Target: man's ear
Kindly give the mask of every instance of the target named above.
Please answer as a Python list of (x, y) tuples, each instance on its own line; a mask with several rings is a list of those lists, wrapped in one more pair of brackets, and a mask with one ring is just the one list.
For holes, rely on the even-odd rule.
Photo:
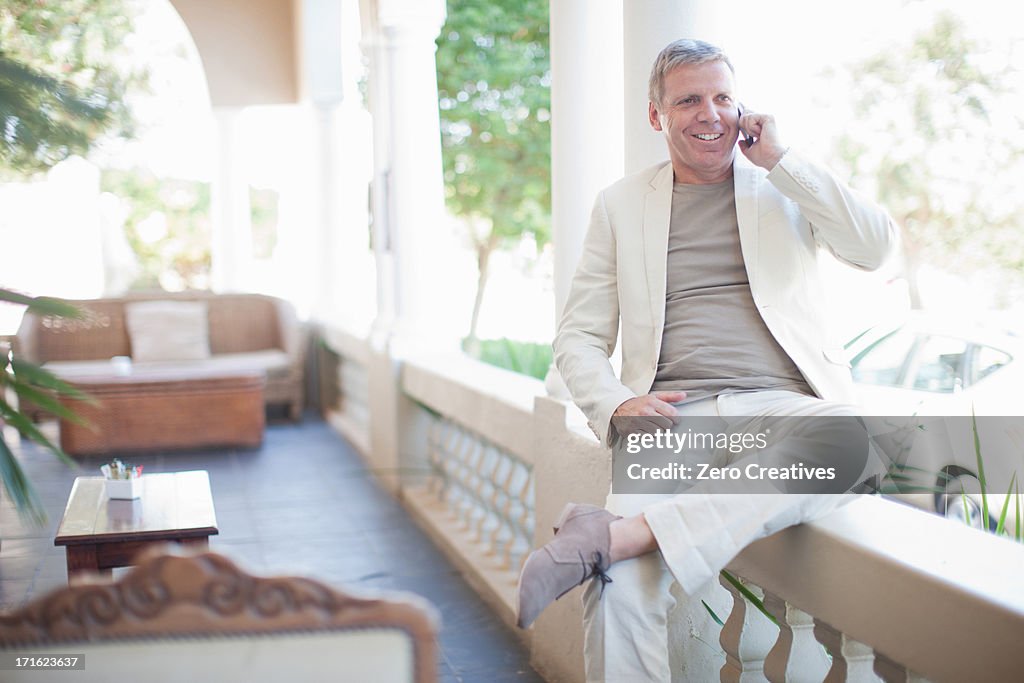
[(660, 120), (660, 116), (654, 103), (654, 102), (649, 101), (649, 122), (652, 128), (657, 131), (662, 131), (663, 129)]

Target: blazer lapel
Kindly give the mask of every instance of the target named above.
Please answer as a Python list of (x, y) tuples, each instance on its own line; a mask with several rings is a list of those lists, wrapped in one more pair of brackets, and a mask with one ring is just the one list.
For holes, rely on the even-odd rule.
[(758, 171), (737, 153), (737, 158), (734, 163), (734, 186), (736, 210), (741, 248), (751, 289), (756, 291), (756, 282), (759, 276), (758, 267), (759, 230), (758, 215)]
[(667, 163), (655, 176), (650, 183), (651, 189), (646, 196), (645, 201), (642, 231), (644, 262), (652, 320), (659, 340), (664, 321), (667, 282), (666, 277), (668, 240), (670, 225), (673, 182), (674, 177), (671, 163)]

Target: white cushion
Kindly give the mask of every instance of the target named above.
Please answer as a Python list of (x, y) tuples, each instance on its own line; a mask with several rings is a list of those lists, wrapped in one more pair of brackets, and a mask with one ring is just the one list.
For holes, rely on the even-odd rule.
[(287, 371), (291, 368), (293, 361), (285, 352), (277, 349), (267, 349), (258, 351), (218, 354), (213, 356), (203, 366), (228, 374), (239, 371), (262, 371), (270, 375), (277, 375)]
[(210, 358), (208, 332), (207, 303), (199, 301), (147, 301), (125, 304), (125, 318), (131, 344), (133, 361), (194, 360)]
[(64, 380), (72, 380), (88, 378), (104, 378), (119, 374), (145, 375), (149, 371), (165, 374), (173, 370), (180, 371), (183, 375), (216, 372), (226, 375), (248, 372), (262, 372), (270, 376), (277, 376), (288, 373), (293, 360), (284, 352), (273, 348), (259, 351), (212, 355), (208, 358), (196, 361), (159, 361), (133, 362), (129, 372), (121, 374), (110, 360), (75, 361), (49, 361), (43, 366)]

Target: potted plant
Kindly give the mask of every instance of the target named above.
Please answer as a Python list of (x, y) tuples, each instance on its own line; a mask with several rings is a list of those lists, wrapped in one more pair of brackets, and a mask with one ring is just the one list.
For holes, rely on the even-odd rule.
[[(61, 395), (77, 398), (86, 398), (85, 394), (42, 368), (18, 358), (6, 344), (0, 344), (0, 423), (13, 427), (24, 438), (39, 444), (70, 466), (75, 466), (74, 461), (42, 432), (31, 419), (20, 410), (15, 399), (29, 401), (61, 418), (81, 423), (80, 419), (58, 400)], [(38, 524), (45, 523), (46, 515), (39, 497), (25, 473), (16, 455), (7, 442), (4, 430), (0, 428), (0, 482), (20, 514)], [(78, 318), (81, 314), (74, 306), (56, 299), (44, 297), (31, 297), (9, 290), (0, 288), (0, 301), (27, 306), (29, 311), (43, 315)]]

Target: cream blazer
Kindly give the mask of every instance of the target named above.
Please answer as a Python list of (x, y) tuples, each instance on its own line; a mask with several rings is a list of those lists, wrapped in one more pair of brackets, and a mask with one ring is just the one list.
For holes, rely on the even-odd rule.
[[(734, 166), (735, 199), (741, 246), (753, 299), (768, 328), (820, 398), (841, 402), (853, 402), (852, 383), (842, 341), (831, 337), (823, 315), (825, 303), (818, 274), (817, 255), (823, 250), (851, 266), (866, 270), (877, 269), (894, 248), (897, 234), (888, 213), (839, 183), (830, 173), (790, 150), (769, 174), (738, 153)], [(608, 446), (612, 413), (626, 400), (649, 392), (655, 378), (665, 320), (667, 253), (674, 174), (667, 162), (622, 179), (598, 194), (581, 255), (553, 345), (557, 368), (596, 435)], [(609, 361), (621, 322), (622, 378), (616, 376)]]

